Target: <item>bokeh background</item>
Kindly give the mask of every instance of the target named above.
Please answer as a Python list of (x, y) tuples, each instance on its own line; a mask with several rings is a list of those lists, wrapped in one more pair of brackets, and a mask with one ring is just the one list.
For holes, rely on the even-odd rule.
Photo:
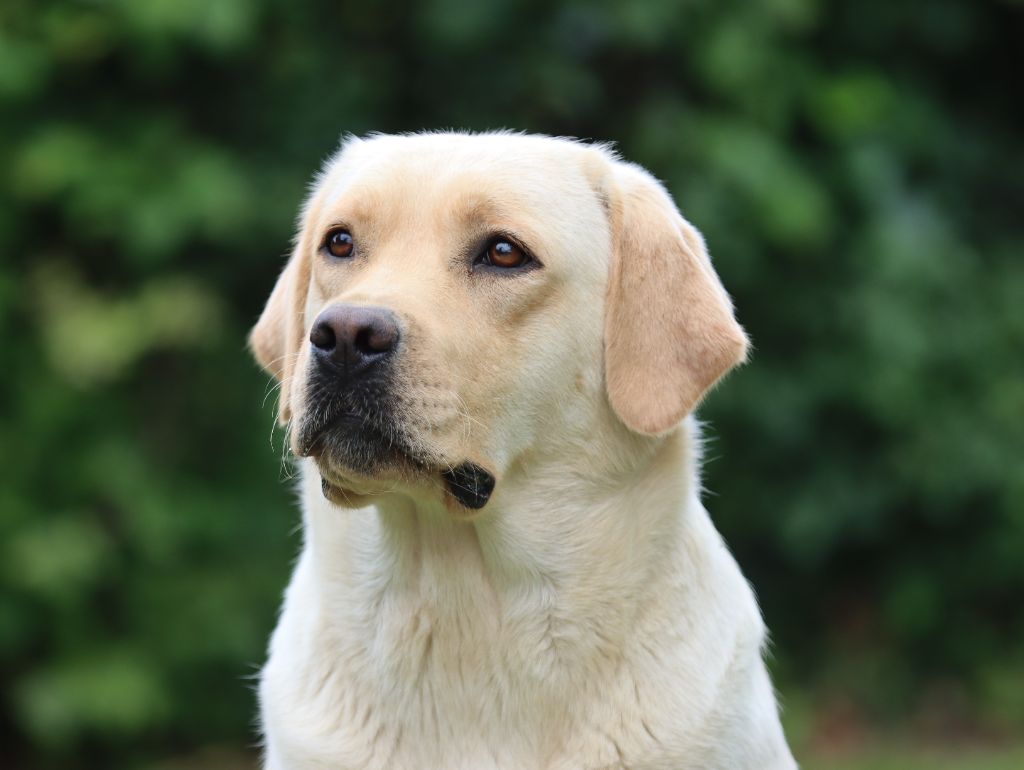
[(665, 180), (688, 217), (700, 227), (756, 347), (752, 362), (716, 391), (701, 411), (709, 422), (708, 505), (760, 597), (774, 640), (771, 661), (795, 752), (808, 768), (1024, 768), (1024, 102), (1020, 84), (1024, 10), (1018, 1), (694, 0), (354, 2), (350, 0), (3, 0), (0, 15), (0, 762), (3, 768), (251, 768), (256, 757), (252, 684), (300, 536), (268, 384), (243, 347), (288, 249), (294, 218), (311, 175), (345, 132), (504, 127), (606, 140)]

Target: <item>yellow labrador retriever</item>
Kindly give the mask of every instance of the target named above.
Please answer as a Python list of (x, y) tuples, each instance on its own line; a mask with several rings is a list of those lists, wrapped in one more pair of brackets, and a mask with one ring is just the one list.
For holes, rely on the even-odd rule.
[(280, 415), (300, 468), (305, 537), (259, 686), (267, 769), (307, 768), (736, 770), (794, 768), (762, 656), (766, 633), (753, 595), (699, 500), (699, 440), (691, 413), (703, 394), (746, 355), (747, 342), (696, 230), (680, 216), (667, 192), (648, 174), (602, 147), (536, 135), (439, 133), (349, 140), (318, 177), (301, 217), (296, 246), (250, 339), (259, 363), (280, 381)]

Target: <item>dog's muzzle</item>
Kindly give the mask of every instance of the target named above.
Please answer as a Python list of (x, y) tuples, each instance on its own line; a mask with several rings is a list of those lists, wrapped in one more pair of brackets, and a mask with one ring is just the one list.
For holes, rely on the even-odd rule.
[[(327, 308), (315, 320), (310, 334), (311, 354), (306, 413), (298, 430), (299, 453), (304, 456), (314, 456), (322, 463), (349, 469), (363, 475), (372, 476), (386, 469), (432, 475), (439, 472), (447, 490), (454, 500), (466, 509), (479, 510), (489, 501), (495, 485), (495, 476), (475, 463), (466, 461), (437, 471), (439, 463), (431, 461), (418, 451), (403, 429), (393, 391), (393, 366), (401, 335), (399, 319), (388, 309), (338, 304)], [(327, 497), (332, 485), (324, 478), (324, 492)]]

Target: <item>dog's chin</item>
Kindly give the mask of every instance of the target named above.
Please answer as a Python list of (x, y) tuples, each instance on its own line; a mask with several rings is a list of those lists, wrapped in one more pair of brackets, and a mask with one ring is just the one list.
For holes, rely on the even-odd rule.
[(345, 508), (360, 508), (372, 504), (382, 495), (394, 490), (394, 481), (382, 477), (364, 477), (353, 473), (347, 469), (330, 466), (318, 459), (315, 460), (320, 479), (322, 494), (330, 503)]

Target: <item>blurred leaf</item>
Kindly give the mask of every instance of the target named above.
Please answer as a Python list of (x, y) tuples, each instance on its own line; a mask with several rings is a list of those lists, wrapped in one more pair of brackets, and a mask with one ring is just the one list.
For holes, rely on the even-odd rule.
[(80, 594), (91, 584), (95, 583), (105, 569), (111, 552), (111, 543), (100, 527), (83, 516), (71, 517), (67, 515), (61, 518), (39, 521), (21, 530), (14, 539), (7, 543), (4, 574), (10, 583), (47, 596), (60, 596)]
[(147, 353), (158, 347), (215, 345), (218, 340), (221, 310), (219, 301), (209, 292), (191, 279), (167, 277), (148, 283), (135, 297), (114, 301), (97, 295), (79, 283), (71, 268), (54, 265), (39, 267), (33, 279), (42, 311), (40, 318), (52, 368), (73, 383), (82, 386), (95, 385), (123, 375), (126, 369)]
[(143, 662), (115, 652), (109, 652), (93, 657), (82, 657), (36, 673), (26, 678), (17, 686), (16, 693), (26, 728), (50, 745), (64, 746), (83, 730), (98, 730), (105, 733), (119, 734), (137, 732), (149, 726), (168, 709), (165, 689), (152, 669)]

